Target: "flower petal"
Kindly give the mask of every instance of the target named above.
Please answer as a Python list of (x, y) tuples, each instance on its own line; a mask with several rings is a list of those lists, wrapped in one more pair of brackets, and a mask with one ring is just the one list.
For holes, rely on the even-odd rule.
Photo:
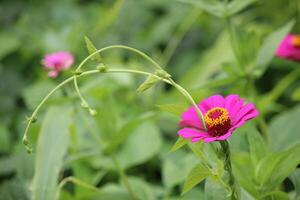
[[(255, 108), (255, 106), (253, 104), (249, 103), (248, 103), (242, 107), (235, 115), (232, 119), (231, 117), (232, 123), (233, 125), (237, 124), (240, 120), (244, 118), (247, 114), (251, 114), (253, 112), (251, 111), (256, 111)], [(250, 117), (249, 119), (251, 119)]]
[(203, 138), (210, 137), (207, 133), (198, 131), (198, 130), (191, 128), (182, 128), (184, 129), (180, 129), (178, 132), (178, 135), (182, 136), (184, 138)]
[(217, 140), (225, 140), (231, 136), (233, 131), (234, 131), (235, 127), (234, 129), (232, 128), (228, 130), (227, 133), (221, 136), (217, 137)]
[(230, 119), (236, 118), (235, 117), (238, 112), (242, 107), (244, 103), (244, 99), (241, 98), (237, 95), (230, 95), (225, 98), (225, 106), (226, 110), (230, 113), (229, 114)]
[(234, 129), (239, 127), (241, 126), (247, 121), (258, 116), (259, 114), (259, 112), (255, 109), (253, 110), (252, 110), (241, 118), (241, 119), (234, 124), (233, 125), (231, 129), (234, 128)]
[(181, 115), (181, 119), (183, 119), (179, 122), (179, 126), (184, 127), (192, 127), (200, 129), (203, 129), (202, 125), (199, 118), (195, 108), (194, 109), (194, 106), (191, 107)]
[(214, 95), (210, 97), (206, 100), (209, 102), (210, 102), (211, 108), (218, 107), (224, 108), (225, 102), (225, 100), (223, 96), (219, 95)]

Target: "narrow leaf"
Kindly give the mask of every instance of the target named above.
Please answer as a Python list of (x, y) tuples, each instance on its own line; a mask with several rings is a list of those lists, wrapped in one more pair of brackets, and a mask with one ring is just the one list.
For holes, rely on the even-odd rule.
[(161, 80), (161, 79), (156, 76), (150, 75), (139, 87), (137, 90), (139, 93), (140, 91), (140, 93), (145, 91), (153, 86), (158, 82)]
[(193, 168), (190, 172), (185, 182), (183, 187), (182, 194), (186, 193), (187, 192), (193, 188), (195, 186), (201, 182), (210, 175), (210, 171), (202, 164), (199, 164)]
[[(85, 37), (85, 41), (87, 48), (88, 51), (90, 55), (97, 51), (97, 49), (93, 44), (90, 39), (86, 36)], [(91, 60), (94, 60), (98, 62), (102, 62), (102, 59), (100, 53), (95, 54), (94, 56), (92, 56)]]
[(43, 122), (37, 145), (36, 159), (35, 168), (35, 172), (33, 182), (33, 200), (54, 200), (56, 194), (59, 172), (62, 166), (63, 158), (67, 151), (68, 141), (69, 141), (68, 134), (69, 129), (70, 121), (69, 109), (64, 108), (60, 107), (51, 107), (48, 111)]
[(274, 56), (276, 50), (279, 44), (285, 36), (289, 33), (291, 29), (294, 25), (295, 24), (295, 20), (293, 20), (288, 23), (274, 32), (269, 35), (264, 41), (259, 51), (258, 55), (256, 59), (255, 70), (255, 74), (258, 76), (262, 75), (264, 71), (265, 71), (272, 60)]
[(177, 0), (180, 2), (190, 4), (199, 8), (215, 16), (220, 17), (224, 16), (224, 11), (225, 7), (224, 4), (215, 0), (208, 1), (206, 0)]
[(179, 137), (176, 142), (172, 147), (170, 151), (171, 152), (175, 152), (176, 151), (188, 143), (188, 140), (186, 139), (181, 138), (183, 137)]
[(228, 5), (226, 9), (226, 16), (230, 16), (235, 14), (241, 11), (253, 3), (257, 1), (258, 0), (233, 0), (235, 1), (231, 1)]

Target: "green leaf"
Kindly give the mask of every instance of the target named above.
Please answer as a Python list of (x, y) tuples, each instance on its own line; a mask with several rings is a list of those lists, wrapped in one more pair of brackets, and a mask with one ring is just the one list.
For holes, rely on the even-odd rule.
[(259, 161), (266, 156), (267, 152), (266, 145), (262, 137), (255, 127), (253, 126), (248, 125), (248, 129), (247, 138), (249, 143), (250, 155), (253, 165), (256, 166)]
[(137, 91), (140, 93), (145, 91), (153, 86), (162, 79), (158, 77), (153, 75), (149, 75), (151, 76), (148, 76), (146, 80), (138, 87)]
[(222, 3), (215, 0), (208, 0), (210, 1), (204, 0), (177, 0), (183, 3), (192, 4), (190, 5), (195, 6), (215, 16), (219, 17), (223, 17), (224, 15), (225, 8), (225, 4)]
[(295, 89), (292, 94), (292, 99), (295, 101), (300, 101), (300, 87), (299, 87)]
[[(152, 188), (148, 183), (141, 179), (136, 177), (129, 177), (129, 179), (128, 180), (133, 190), (137, 197), (137, 199), (146, 200), (156, 200), (154, 192)], [(125, 189), (125, 186), (124, 187)]]
[(161, 146), (162, 140), (159, 131), (153, 123), (149, 122), (143, 124), (131, 134), (130, 135), (118, 153), (117, 151), (117, 157), (120, 162), (120, 163), (124, 168), (128, 168), (145, 162), (151, 158), (156, 154), (158, 153)]
[(192, 153), (188, 153), (188, 154), (184, 151), (178, 151), (173, 153), (167, 154), (167, 156), (163, 159), (162, 172), (163, 185), (168, 189), (170, 189), (175, 186), (180, 184), (185, 181), (186, 178), (193, 167), (199, 163), (198, 161)]
[(176, 142), (172, 147), (170, 151), (171, 152), (175, 152), (176, 151), (185, 145), (189, 142), (188, 139), (185, 139), (181, 137), (178, 137), (177, 141)]
[[(56, 85), (52, 82), (48, 80), (44, 80), (46, 81), (40, 81), (30, 85), (23, 90), (23, 95), (25, 102), (29, 109), (33, 109), (39, 104), (43, 97), (47, 95)], [(51, 99), (53, 99), (61, 96), (61, 91), (56, 91), (51, 97)]]
[(33, 180), (33, 184), (32, 188), (33, 194), (33, 200), (52, 200), (56, 198), (57, 183), (60, 169), (62, 168), (63, 158), (67, 152), (67, 148), (69, 139), (68, 132), (69, 134), (70, 116), (70, 109), (63, 107), (51, 107), (47, 112), (44, 120), (42, 126), (37, 145), (36, 155), (35, 172)]
[(289, 195), (287, 193), (280, 191), (274, 191), (269, 193), (268, 193), (261, 198), (261, 199), (266, 200), (290, 200)]
[(201, 182), (211, 174), (208, 168), (202, 164), (199, 164), (193, 168), (190, 172), (185, 182), (183, 187), (182, 194), (186, 193), (194, 187)]
[(296, 130), (300, 130), (299, 115), (300, 117), (300, 104), (289, 111), (282, 113), (273, 119), (270, 124), (269, 134), (270, 141), (270, 145), (273, 151), (278, 151), (285, 150), (296, 144), (300, 144), (300, 131), (296, 131)]
[(227, 5), (226, 10), (225, 12), (226, 16), (230, 16), (235, 14), (241, 11), (250, 5), (257, 1), (258, 0), (236, 0), (232, 1)]
[(247, 163), (251, 163), (251, 159), (249, 154), (243, 153), (236, 153), (232, 155), (232, 162), (233, 172), (235, 177), (240, 185), (248, 192), (253, 196), (258, 198), (259, 194), (256, 188), (256, 185), (253, 181), (254, 173), (254, 169), (252, 165), (250, 164), (244, 164)]
[(20, 40), (14, 34), (10, 33), (7, 32), (7, 33), (2, 32), (0, 35), (0, 60), (8, 54), (18, 49), (18, 48), (21, 44)]
[(205, 200), (229, 200), (231, 199), (228, 192), (218, 181), (211, 177), (208, 177), (205, 182)]
[[(97, 51), (97, 49), (93, 44), (90, 39), (86, 36), (85, 37), (85, 41), (88, 51), (90, 55)], [(100, 54), (101, 53), (96, 53), (98, 54), (93, 55), (91, 59), (92, 60), (94, 60), (98, 62), (102, 62), (102, 58)]]
[(289, 177), (293, 184), (296, 192), (296, 196), (300, 197), (300, 168), (297, 168)]
[(234, 58), (232, 50), (230, 47), (230, 40), (228, 35), (225, 31), (218, 36), (213, 46), (208, 50), (200, 57), (198, 62), (185, 74), (181, 77), (180, 83), (190, 89), (197, 89), (207, 83), (208, 79), (209, 81), (213, 75), (219, 72), (223, 63), (232, 61)]
[(164, 111), (168, 112), (177, 116), (179, 116), (186, 110), (187, 106), (184, 104), (165, 104), (161, 105), (156, 105), (156, 106)]
[(255, 65), (254, 72), (257, 76), (261, 76), (267, 68), (272, 60), (275, 54), (275, 52), (278, 46), (282, 40), (290, 31), (294, 25), (295, 24), (295, 20), (293, 20), (281, 27), (279, 29), (267, 36), (262, 45), (257, 56)]
[(131, 120), (122, 126), (122, 127), (118, 132), (113, 140), (110, 142), (105, 150), (105, 152), (109, 153), (113, 151), (123, 143), (129, 136), (131, 134), (143, 123), (148, 120), (154, 116), (153, 113), (145, 113), (139, 117), (132, 120)]
[(11, 180), (13, 181), (4, 182), (4, 184), (1, 184), (0, 191), (0, 199), (3, 200), (30, 200), (29, 196), (28, 195), (29, 192), (25, 183), (26, 182), (24, 182), (17, 180)]
[(273, 191), (284, 179), (288, 177), (288, 175), (294, 171), (299, 164), (300, 162), (300, 156), (299, 158), (300, 150), (300, 144), (299, 144), (295, 146), (286, 151), (277, 153), (274, 153), (267, 156), (259, 162), (255, 170), (255, 178), (260, 188), (262, 188), (266, 191)]

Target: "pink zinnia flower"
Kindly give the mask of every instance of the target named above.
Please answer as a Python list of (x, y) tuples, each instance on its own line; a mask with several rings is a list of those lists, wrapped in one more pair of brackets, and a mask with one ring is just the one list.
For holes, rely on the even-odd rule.
[(282, 41), (276, 51), (276, 56), (296, 61), (300, 61), (300, 36), (298, 35), (288, 34)]
[(258, 116), (258, 112), (253, 104), (249, 103), (244, 104), (244, 99), (240, 99), (238, 95), (229, 95), (224, 98), (223, 96), (219, 95), (215, 95), (203, 100), (198, 105), (198, 106), (204, 116), (204, 120), (207, 128), (207, 132), (203, 128), (194, 106), (187, 109), (181, 116), (181, 121), (179, 122), (179, 126), (184, 127), (177, 132), (181, 137), (186, 138), (190, 138), (192, 143), (201, 140), (205, 142), (211, 142), (221, 140), (225, 140), (230, 137), (233, 131), (237, 128), (243, 125), (246, 121)]
[(58, 75), (61, 71), (69, 69), (72, 64), (73, 64), (74, 60), (74, 58), (72, 54), (68, 52), (64, 51), (59, 51), (61, 52), (57, 52), (50, 54), (45, 55), (42, 61), (42, 65), (43, 64), (45, 68), (50, 70), (48, 74), (49, 77), (54, 78), (58, 76)]

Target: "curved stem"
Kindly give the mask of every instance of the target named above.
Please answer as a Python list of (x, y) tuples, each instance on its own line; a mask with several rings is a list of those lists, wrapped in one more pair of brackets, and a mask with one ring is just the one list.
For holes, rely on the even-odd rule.
[(200, 119), (200, 121), (204, 130), (206, 131), (207, 130), (203, 115), (201, 111), (190, 94), (181, 86), (175, 82), (170, 78), (169, 79), (169, 80), (175, 88), (187, 98), (194, 107), (196, 111), (198, 116)]
[[(83, 72), (83, 73), (79, 75), (73, 76), (65, 80), (59, 84), (46, 95), (38, 105), (33, 112), (31, 116), (28, 121), (24, 134), (23, 139), (23, 143), (25, 146), (28, 152), (31, 153), (32, 151), (32, 149), (29, 144), (28, 137), (28, 133), (30, 125), (34, 122), (35, 117), (36, 117), (38, 112), (44, 103), (50, 98), (53, 93), (66, 84), (74, 80), (76, 76), (79, 77), (80, 77), (92, 74), (99, 73), (99, 71), (97, 70), (88, 70), (90, 71)], [(158, 78), (160, 78), (160, 77), (154, 74), (137, 70), (121, 69), (110, 69), (105, 73), (110, 73), (108, 72), (115, 73), (128, 73), (139, 74), (143, 75), (150, 76), (150, 75), (155, 76)], [(161, 79), (165, 82), (169, 84), (171, 84), (171, 82), (169, 80)]]
[(122, 45), (110, 45), (112, 46), (105, 47), (98, 50), (86, 57), (79, 65), (76, 70), (80, 70), (85, 63), (96, 54), (99, 53), (103, 52), (110, 49), (125, 49), (129, 50), (138, 54), (147, 60), (155, 66), (155, 68), (162, 70), (162, 67), (149, 56), (141, 51), (137, 49), (130, 47)]
[[(105, 47), (96, 51), (95, 52), (91, 54), (82, 61), (77, 68), (76, 71), (79, 71), (88, 60), (98, 53), (111, 49), (126, 49), (136, 53), (144, 58), (153, 64), (156, 69), (164, 71), (162, 67), (155, 61), (149, 56), (141, 51), (137, 49), (131, 47), (120, 45), (113, 45), (111, 46)], [(203, 116), (201, 111), (189, 93), (182, 87), (176, 83), (170, 78), (167, 79), (169, 80), (171, 85), (172, 85), (181, 93), (188, 99), (195, 108), (198, 115), (200, 119), (200, 121), (204, 129), (206, 130), (206, 127)], [(74, 78), (74, 83), (76, 84), (75, 82), (76, 76)], [(166, 79), (162, 79), (166, 82)], [(146, 73), (145, 71), (144, 75)], [(130, 70), (133, 71), (135, 70)], [(139, 73), (141, 72), (140, 70)]]

